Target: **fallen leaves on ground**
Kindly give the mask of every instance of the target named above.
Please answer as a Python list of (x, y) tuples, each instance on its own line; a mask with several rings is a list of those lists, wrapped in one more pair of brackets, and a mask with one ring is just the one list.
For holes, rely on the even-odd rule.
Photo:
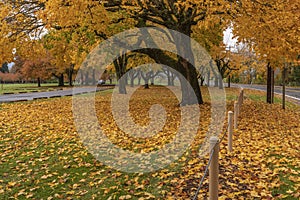
[[(59, 99), (45, 100), (21, 103), (2, 104), (0, 108), (0, 175), (0, 199), (10, 198), (21, 199), (25, 198), (38, 199), (141, 199), (191, 199), (197, 188), (207, 163), (207, 157), (199, 159), (199, 147), (204, 138), (210, 122), (210, 104), (206, 103), (200, 106), (201, 114), (199, 131), (192, 145), (179, 160), (171, 164), (164, 169), (149, 173), (126, 173), (115, 170), (102, 164), (91, 155), (81, 141), (75, 128), (72, 113), (72, 103), (71, 98), (61, 98)], [(234, 149), (233, 153), (228, 153), (226, 147), (226, 138), (221, 142), (220, 159), (220, 199), (266, 199), (299, 198), (300, 184), (300, 137), (300, 114), (299, 109), (293, 109), (281, 110), (280, 105), (269, 105), (262, 102), (255, 102), (246, 97), (253, 93), (258, 96), (258, 92), (246, 91), (246, 96), (240, 117), (239, 128), (234, 134)], [(180, 113), (178, 102), (167, 89), (160, 87), (154, 87), (148, 90), (139, 89), (131, 100), (130, 110), (135, 122), (146, 126), (150, 120), (148, 112), (152, 104), (161, 104), (165, 106), (167, 113), (167, 122), (163, 130), (153, 137), (145, 139), (132, 137), (118, 129), (113, 120), (110, 110), (110, 93), (96, 94), (96, 105), (97, 115), (109, 138), (115, 144), (125, 149), (137, 152), (149, 152), (159, 148), (171, 141), (179, 125)], [(228, 111), (233, 109), (233, 100), (239, 92), (235, 89), (228, 89), (226, 94), (232, 98), (227, 103)], [(205, 199), (208, 195), (208, 179), (207, 177), (199, 194), (199, 199)], [(208, 94), (206, 89), (203, 90), (206, 100)]]

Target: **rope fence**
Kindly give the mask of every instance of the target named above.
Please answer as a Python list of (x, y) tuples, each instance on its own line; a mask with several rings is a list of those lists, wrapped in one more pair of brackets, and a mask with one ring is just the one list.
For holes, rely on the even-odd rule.
[(202, 187), (206, 177), (209, 171), (209, 199), (212, 200), (217, 200), (218, 198), (219, 178), (219, 153), (220, 145), (226, 136), (227, 134), (228, 138), (228, 152), (232, 152), (233, 150), (233, 135), (234, 129), (238, 129), (238, 117), (240, 113), (244, 98), (244, 91), (242, 88), (238, 96), (238, 100), (234, 102), (234, 112), (230, 111), (228, 113), (228, 125), (223, 134), (220, 141), (218, 137), (212, 136), (209, 141), (210, 141), (209, 159), (207, 165), (206, 165), (204, 173), (199, 183), (199, 185), (194, 196), (191, 200), (197, 200), (198, 198), (199, 193)]

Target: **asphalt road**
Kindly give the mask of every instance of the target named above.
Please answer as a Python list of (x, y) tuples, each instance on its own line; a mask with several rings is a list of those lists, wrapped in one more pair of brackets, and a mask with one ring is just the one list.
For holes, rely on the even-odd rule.
[[(23, 101), (27, 101), (36, 99), (51, 98), (66, 96), (71, 96), (75, 94), (79, 94), (90, 93), (95, 91), (95, 87), (84, 87), (80, 88), (76, 88), (73, 92), (73, 89), (69, 89), (54, 91), (44, 92), (40, 92), (28, 93), (18, 94), (0, 95), (0, 103), (14, 102)], [(299, 104), (300, 102), (300, 87), (296, 88), (287, 87), (286, 90), (286, 95), (287, 97), (297, 101)], [(232, 84), (233, 87), (239, 87), (264, 91), (268, 90), (266, 85), (258, 85), (236, 84)], [(280, 94), (282, 94), (282, 87), (278, 86), (275, 86), (275, 93)], [(109, 87), (103, 87), (97, 88), (97, 92), (98, 91), (106, 90), (114, 87), (111, 86), (107, 86)]]
[[(72, 96), (72, 95), (88, 93), (95, 92), (95, 88), (93, 87), (84, 87), (80, 88), (75, 88), (77, 89), (73, 91), (73, 89), (68, 89), (55, 91), (43, 92), (37, 92), (18, 94), (14, 94), (0, 95), (0, 103), (18, 102), (21, 101), (28, 101), (38, 99), (54, 98), (58, 97), (67, 96)], [(96, 89), (98, 90), (96, 91), (101, 91), (109, 89), (114, 87), (101, 87)]]
[[(286, 87), (286, 96), (299, 102), (300, 102), (300, 87)], [(232, 84), (232, 86), (236, 87), (240, 87), (249, 89), (253, 89), (258, 90), (267, 91), (267, 86), (265, 85), (256, 85), (238, 84)], [(274, 92), (278, 94), (282, 95), (282, 86), (275, 86)]]

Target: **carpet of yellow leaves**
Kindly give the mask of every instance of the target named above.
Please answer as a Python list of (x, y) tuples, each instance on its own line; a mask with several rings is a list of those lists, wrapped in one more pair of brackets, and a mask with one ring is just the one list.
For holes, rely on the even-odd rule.
[[(8, 104), (2, 104), (0, 108), (0, 199), (14, 198), (19, 199), (27, 198), (38, 199), (140, 199), (191, 199), (197, 187), (207, 162), (207, 158), (198, 158), (199, 147), (204, 138), (210, 122), (210, 104), (206, 103), (200, 106), (201, 112), (200, 126), (197, 137), (189, 150), (176, 162), (166, 168), (152, 173), (142, 174), (129, 174), (117, 171), (103, 165), (89, 154), (75, 130), (72, 113), (72, 101), (70, 97), (65, 98)], [(287, 197), (298, 200), (300, 188), (300, 110), (295, 107), (284, 111), (280, 109), (280, 105), (269, 105), (262, 102), (255, 102), (247, 98), (249, 94), (258, 94), (252, 91), (246, 91), (246, 96), (239, 119), (239, 127), (234, 134), (234, 151), (229, 154), (226, 147), (226, 139), (221, 143), (220, 162), (220, 199), (281, 199)], [(171, 93), (162, 87), (154, 87), (148, 90), (139, 89), (131, 101), (130, 109), (136, 123), (147, 124), (150, 119), (147, 113), (152, 103), (160, 103), (165, 106), (168, 115), (167, 122), (163, 132), (147, 140), (132, 138), (120, 131), (113, 121), (110, 111), (110, 93), (96, 94), (96, 107), (99, 119), (106, 130), (108, 137), (118, 146), (135, 151), (150, 151), (172, 140), (175, 131), (178, 126), (179, 113), (178, 102), (175, 98), (170, 100)], [(233, 110), (233, 100), (239, 92), (235, 89), (228, 89), (227, 94), (230, 99), (227, 103), (228, 110)], [(208, 194), (208, 184), (207, 179), (199, 195), (199, 199), (205, 199)], [(204, 94), (207, 101), (208, 92), (204, 88)]]
[[(261, 96), (265, 94), (261, 92), (246, 90), (246, 100), (245, 99), (239, 118), (239, 126), (234, 135), (234, 152), (228, 153), (225, 139), (221, 145), (220, 160), (220, 199), (299, 199), (300, 183), (300, 108), (293, 106), (293, 109), (282, 110), (279, 104), (274, 105), (270, 105), (263, 102), (255, 102), (249, 99), (247, 95), (257, 95)], [(203, 161), (199, 159), (186, 165), (185, 172), (179, 178), (184, 186), (180, 185), (175, 193), (180, 199), (188, 198), (198, 183), (194, 181), (199, 178), (199, 171), (203, 172)], [(208, 192), (208, 182), (207, 180), (204, 189), (200, 192), (199, 199), (206, 199)], [(228, 109), (233, 111), (233, 102), (228, 102)], [(231, 94), (232, 90), (227, 90), (227, 94)]]

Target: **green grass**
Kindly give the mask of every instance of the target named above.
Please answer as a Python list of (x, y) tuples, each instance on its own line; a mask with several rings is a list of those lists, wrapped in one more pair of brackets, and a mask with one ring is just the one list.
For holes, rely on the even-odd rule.
[[(277, 187), (271, 188), (272, 194), (273, 196), (277, 196), (281, 199), (290, 200), (297, 200), (300, 198), (293, 196), (296, 192), (295, 185), (300, 183), (298, 183), (296, 182), (291, 180), (291, 177), (300, 177), (300, 167), (296, 167), (287, 162), (283, 162), (285, 163), (281, 163), (280, 166), (269, 165), (270, 169), (274, 170), (277, 168), (284, 167), (288, 172), (282, 172), (279, 174), (279, 178), (281, 183), (279, 187)], [(275, 154), (271, 154), (270, 157), (274, 157), (278, 159), (282, 158), (285, 156)], [(292, 162), (292, 160), (293, 159), (289, 158), (289, 162)], [(289, 193), (289, 191), (292, 191), (292, 193)], [(293, 174), (292, 172), (293, 170)]]
[[(246, 94), (246, 97), (254, 101), (266, 102), (266, 95), (262, 94), (261, 95), (259, 94)], [(286, 99), (286, 106), (287, 108), (291, 108), (292, 109), (297, 107), (298, 106), (294, 103), (287, 100), (289, 99)], [(274, 104), (278, 104), (282, 105), (282, 97), (276, 96), (274, 98)]]
[(293, 181), (289, 180), (289, 176), (283, 173), (282, 172), (279, 176), (281, 182), (282, 182), (285, 184), (281, 184), (280, 187), (276, 188), (273, 188), (272, 193), (273, 197), (274, 196), (282, 195), (278, 198), (282, 199), (287, 200), (300, 200), (298, 199), (300, 198), (291, 196), (292, 195), (286, 192), (289, 191), (293, 191), (293, 193), (296, 193), (294, 186), (295, 184)]
[[(31, 154), (33, 147), (25, 146), (14, 153), (9, 160), (1, 164), (0, 172), (1, 176), (0, 181), (0, 195), (1, 199), (9, 199), (14, 196), (17, 199), (24, 199), (33, 192), (35, 199), (47, 199), (47, 197), (66, 199), (71, 197), (77, 199), (109, 199), (107, 198), (117, 199), (130, 191), (135, 191), (135, 194), (131, 194), (137, 198), (145, 196), (143, 192), (148, 191), (157, 197), (162, 197), (159, 193), (165, 186), (159, 189), (156, 187), (161, 180), (159, 176), (155, 177), (155, 173), (138, 175), (136, 174), (121, 173), (113, 169), (104, 166), (99, 162), (83, 148), (78, 148), (78, 143), (60, 138), (52, 143), (46, 144), (40, 142), (34, 149), (35, 154)], [(137, 194), (139, 190), (136, 187), (146, 181), (145, 188), (140, 190), (141, 194)], [(5, 188), (5, 194), (1, 194), (1, 188)], [(127, 191), (123, 191), (125, 187)], [(0, 147), (2, 143), (0, 140)]]
[(0, 94), (9, 93), (15, 93), (26, 92), (43, 91), (49, 91), (59, 89), (63, 88), (62, 87), (58, 87), (57, 84), (58, 83), (49, 83), (41, 84), (41, 87), (38, 87), (36, 83), (25, 83), (23, 84), (0, 84)]
[(226, 100), (229, 101), (236, 101), (238, 99), (238, 95), (227, 94), (226, 96)]

